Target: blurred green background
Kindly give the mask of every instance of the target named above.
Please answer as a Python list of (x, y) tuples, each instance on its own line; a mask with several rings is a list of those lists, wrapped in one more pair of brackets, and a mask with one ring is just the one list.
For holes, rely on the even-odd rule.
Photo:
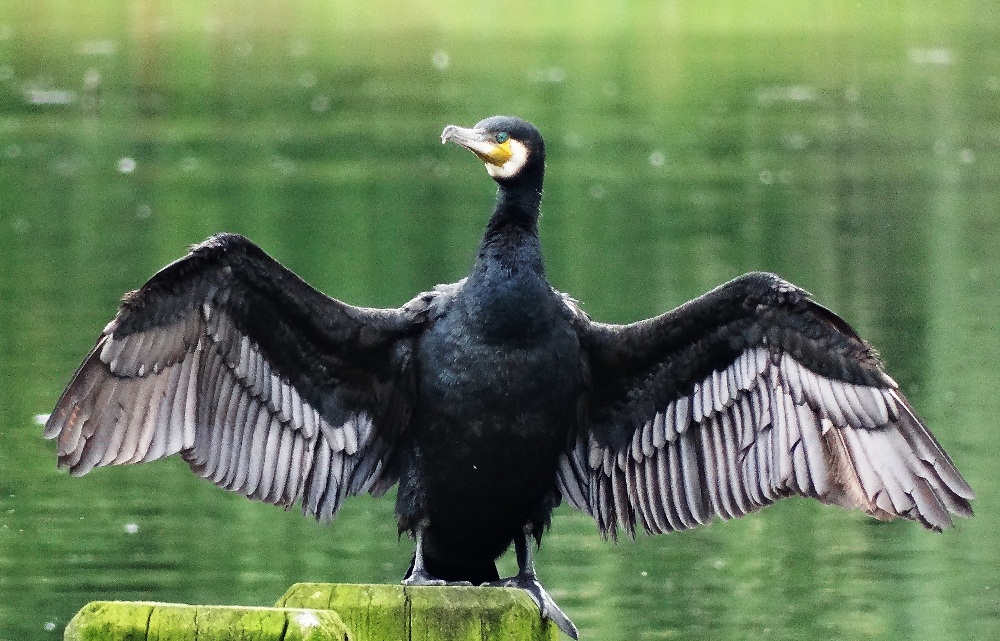
[(267, 605), (295, 581), (398, 582), (413, 548), (397, 539), (391, 499), (354, 498), (330, 527), (228, 494), (194, 477), (180, 460), (98, 472), (77, 481), (55, 470), (53, 444), (42, 440), (34, 416), (48, 412), (123, 294), (210, 233), (243, 232), (320, 289), (353, 304), (394, 307), (433, 284), (463, 277), (492, 204), (495, 187), (472, 155), (438, 142), (444, 124), (468, 125), (499, 112), (533, 120), (547, 140), (548, 167), (542, 229), (550, 280), (598, 319), (623, 322), (654, 315), (747, 270), (770, 269), (811, 291), (880, 348), (892, 372), (978, 492), (977, 517), (942, 535), (794, 499), (741, 520), (692, 532), (612, 545), (601, 541), (591, 520), (562, 506), (539, 556), (540, 576), (586, 639), (1000, 639), (1000, 562), (995, 431), (998, 402), (1000, 238), (1000, 5), (995, 2), (503, 2), (235, 1), (86, 2), (0, 0), (0, 607), (0, 641), (60, 638), (68, 618), (89, 599), (135, 599)]

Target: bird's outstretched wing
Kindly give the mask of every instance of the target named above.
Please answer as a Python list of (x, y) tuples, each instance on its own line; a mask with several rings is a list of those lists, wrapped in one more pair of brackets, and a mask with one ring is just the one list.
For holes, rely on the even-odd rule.
[(560, 462), (559, 489), (570, 504), (594, 516), (602, 533), (616, 538), (619, 528), (633, 537), (638, 525), (651, 534), (686, 529), (720, 518), (737, 518), (789, 495), (809, 496), (886, 519), (902, 516), (937, 531), (952, 524), (950, 513), (971, 517), (972, 490), (885, 371), (876, 353), (844, 320), (810, 300), (806, 292), (770, 274), (755, 273), (742, 276), (671, 312), (649, 320), (622, 326), (593, 323), (576, 308), (575, 322), (589, 362), (592, 384), (587, 423)]
[(45, 427), (45, 437), (57, 439), (59, 463), (78, 476), (100, 466), (150, 461), (179, 452), (196, 472), (224, 488), (258, 500), (288, 506), (301, 499), (304, 512), (325, 521), (335, 516), (345, 495), (384, 491), (397, 480), (388, 468), (394, 442), (409, 420), (412, 394), (411, 339), (423, 320), (427, 296), (394, 311), (352, 307), (319, 293), (243, 236), (220, 234), (192, 248), (189, 254), (159, 271), (142, 288), (125, 296), (116, 317), (110, 322), (60, 398)]

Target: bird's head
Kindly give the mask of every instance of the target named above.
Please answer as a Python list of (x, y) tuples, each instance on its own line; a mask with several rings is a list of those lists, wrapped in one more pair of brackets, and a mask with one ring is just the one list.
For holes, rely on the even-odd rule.
[(544, 143), (538, 130), (531, 124), (518, 118), (506, 116), (494, 116), (481, 121), (471, 128), (466, 128), (450, 125), (443, 130), (441, 137), (443, 143), (451, 141), (472, 151), (483, 161), (490, 176), (502, 185), (529, 179), (540, 180), (544, 169)]

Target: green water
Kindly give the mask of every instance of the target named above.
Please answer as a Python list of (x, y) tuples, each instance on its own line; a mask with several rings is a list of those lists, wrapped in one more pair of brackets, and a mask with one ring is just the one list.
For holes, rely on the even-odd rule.
[(979, 493), (975, 518), (942, 535), (794, 499), (750, 517), (692, 532), (614, 544), (601, 541), (591, 520), (562, 507), (539, 555), (540, 577), (588, 639), (1000, 639), (1000, 562), (995, 433), (1000, 345), (1000, 255), (1000, 6), (994, 3), (810, 2), (701, 3), (219, 2), (0, 2), (0, 597), (0, 641), (59, 638), (67, 619), (89, 599), (136, 599), (268, 605), (295, 581), (396, 582), (407, 567), (412, 545), (397, 541), (391, 499), (354, 498), (330, 527), (228, 494), (193, 476), (180, 460), (102, 471), (77, 480), (55, 471), (53, 444), (43, 441), (33, 416), (47, 412), (123, 294), (212, 232), (244, 232), (320, 289), (357, 305), (396, 306), (420, 290), (464, 276), (491, 205), (495, 187), (471, 154), (438, 143), (441, 128), (507, 112), (534, 120), (547, 139), (548, 165), (542, 232), (551, 282), (581, 300), (596, 319), (624, 322), (654, 315), (747, 270), (771, 269), (813, 292), (880, 348), (892, 372)]

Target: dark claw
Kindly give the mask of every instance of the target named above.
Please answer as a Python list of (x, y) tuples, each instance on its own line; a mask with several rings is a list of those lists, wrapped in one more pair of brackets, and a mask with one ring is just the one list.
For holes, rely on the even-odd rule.
[(576, 641), (580, 638), (576, 627), (569, 618), (559, 607), (534, 575), (520, 575), (492, 582), (487, 584), (496, 587), (512, 587), (524, 590), (535, 603), (539, 609), (540, 614), (543, 619), (550, 619), (563, 632)]

